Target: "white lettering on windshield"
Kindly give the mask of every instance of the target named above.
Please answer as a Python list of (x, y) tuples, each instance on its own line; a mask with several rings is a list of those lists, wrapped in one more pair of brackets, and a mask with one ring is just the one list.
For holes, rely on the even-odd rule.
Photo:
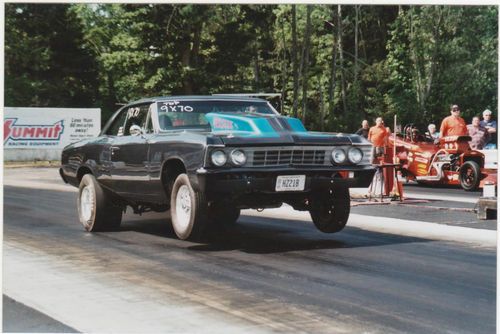
[(180, 106), (179, 101), (171, 101), (167, 102), (163, 102), (163, 104), (160, 108), (161, 111), (168, 112), (193, 112), (193, 107), (188, 105), (181, 105)]

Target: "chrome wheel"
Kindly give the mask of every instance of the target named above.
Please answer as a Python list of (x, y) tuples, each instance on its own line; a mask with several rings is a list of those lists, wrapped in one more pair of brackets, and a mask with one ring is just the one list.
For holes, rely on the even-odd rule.
[(90, 186), (86, 186), (82, 189), (81, 193), (80, 202), (80, 210), (82, 217), (85, 221), (87, 221), (91, 220), (93, 214), (94, 204), (95, 198), (92, 190)]
[(465, 167), (462, 174), (462, 178), (464, 186), (469, 187), (469, 188), (473, 186), (476, 181), (477, 175), (476, 177), (475, 172), (472, 166), (469, 165)]
[(176, 212), (178, 224), (177, 227), (180, 233), (184, 233), (188, 229), (191, 218), (191, 213), (192, 207), (190, 191), (188, 185), (182, 185), (179, 189), (177, 193), (176, 200)]
[(467, 191), (471, 191), (477, 189), (480, 183), (481, 170), (478, 164), (474, 161), (466, 161), (461, 167), (459, 171), (459, 177), (460, 183), (463, 189)]

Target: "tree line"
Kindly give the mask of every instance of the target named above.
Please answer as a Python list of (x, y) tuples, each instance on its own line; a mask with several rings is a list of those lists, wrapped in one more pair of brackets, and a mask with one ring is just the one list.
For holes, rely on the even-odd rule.
[(101, 107), (105, 121), (120, 104), (147, 96), (198, 94), (274, 92), (282, 93), (283, 113), (302, 119), (309, 129), (352, 132), (358, 128), (362, 119), (374, 120), (378, 115), (388, 119), (397, 114), (401, 122), (425, 125), (431, 122), (438, 123), (448, 114), (450, 103), (459, 104), (466, 120), (488, 108), (497, 112), (498, 6), (439, 6), (304, 5), (102, 4), (48, 4), (6, 3), (5, 10), (5, 102), (7, 106), (72, 107)]

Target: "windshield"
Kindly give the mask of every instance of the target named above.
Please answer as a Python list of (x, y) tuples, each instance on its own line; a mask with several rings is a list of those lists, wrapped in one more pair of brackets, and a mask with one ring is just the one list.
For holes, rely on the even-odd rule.
[(205, 115), (211, 113), (226, 113), (253, 114), (276, 115), (276, 112), (271, 108), (267, 102), (261, 101), (246, 101), (206, 100), (202, 101), (196, 100), (170, 100), (168, 101), (157, 102), (159, 123), (160, 129), (164, 130), (190, 128), (210, 128), (209, 122)]

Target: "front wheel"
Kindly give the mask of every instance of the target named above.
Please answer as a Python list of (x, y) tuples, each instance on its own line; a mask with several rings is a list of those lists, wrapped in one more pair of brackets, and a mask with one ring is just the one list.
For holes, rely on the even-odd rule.
[(480, 181), (480, 168), (478, 164), (474, 161), (466, 161), (461, 167), (459, 171), (459, 178), (461, 186), (464, 190), (468, 191), (472, 191), (478, 188)]
[(340, 188), (333, 189), (333, 194), (327, 194), (324, 196), (317, 196), (317, 198), (312, 200), (312, 207), (309, 211), (314, 224), (319, 231), (326, 233), (333, 233), (341, 231), (346, 225), (350, 212), (350, 200), (349, 189), (344, 187)]
[(120, 227), (122, 216), (122, 208), (113, 204), (109, 195), (102, 188), (92, 174), (85, 174), (82, 178), (79, 187), (79, 194), (77, 203), (79, 219), (86, 231), (92, 232), (109, 230), (113, 230)]
[(174, 231), (179, 239), (184, 240), (195, 240), (201, 238), (205, 230), (208, 220), (207, 214), (208, 208), (207, 202), (203, 193), (194, 191), (187, 175), (183, 173), (177, 177), (173, 185), (171, 195), (171, 218)]

